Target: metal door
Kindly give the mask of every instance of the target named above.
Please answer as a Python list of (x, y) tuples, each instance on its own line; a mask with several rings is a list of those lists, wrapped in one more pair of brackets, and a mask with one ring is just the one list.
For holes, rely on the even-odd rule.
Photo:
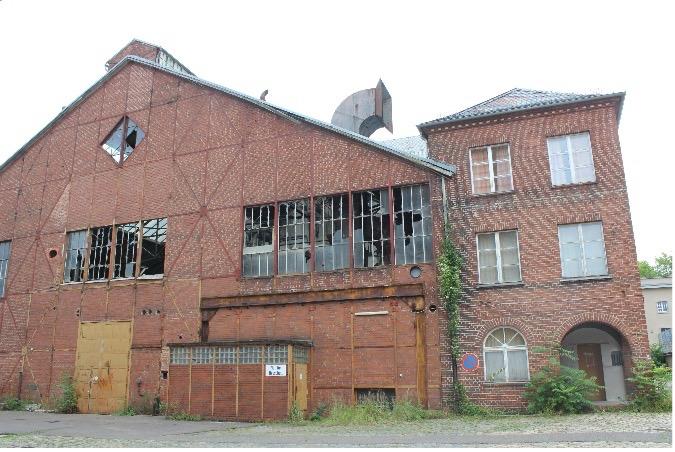
[(80, 326), (77, 347), (75, 382), (78, 396), (78, 410), (83, 413), (112, 413), (122, 410), (127, 404), (129, 358), (131, 339), (131, 322), (125, 322), (82, 322)]

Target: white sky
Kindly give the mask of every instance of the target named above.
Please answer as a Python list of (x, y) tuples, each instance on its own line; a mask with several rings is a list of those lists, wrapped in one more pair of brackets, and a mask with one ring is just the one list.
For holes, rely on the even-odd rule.
[[(105, 2), (0, 0), (0, 162), (9, 157), (104, 73), (104, 63), (134, 37), (163, 46), (201, 78), (256, 96), (269, 88), (268, 101), (328, 122), (339, 103), (352, 92), (373, 87), (381, 76), (393, 97), (394, 137), (417, 134), (415, 125), (462, 109), (515, 87), (579, 93), (627, 91), (619, 130), (639, 258), (651, 260), (662, 251), (672, 253), (672, 175), (674, 80), (671, 64), (675, 56), (672, 28), (673, 11), (668, 2), (535, 1), (529, 2), (433, 2), (317, 1), (232, 2), (111, 0)], [(392, 136), (382, 128), (372, 138), (385, 139)]]

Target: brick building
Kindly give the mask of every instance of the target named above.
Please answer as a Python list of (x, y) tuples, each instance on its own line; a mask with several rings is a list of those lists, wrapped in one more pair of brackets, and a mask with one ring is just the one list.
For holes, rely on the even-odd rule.
[(581, 359), (572, 362), (607, 382), (603, 400), (625, 398), (625, 376), (634, 358), (647, 356), (646, 328), (617, 129), (623, 94), (583, 96), (515, 90), (455, 115), (419, 125), (421, 137), (382, 143), (200, 79), (162, 48), (134, 40), (106, 63), (107, 73), (0, 167), (0, 394), (45, 401), (57, 393), (62, 375), (74, 375), (81, 412), (111, 412), (158, 398), (189, 412), (226, 419), (284, 418), (293, 403), (305, 411), (338, 398), (350, 403), (369, 394), (416, 400), (429, 407), (441, 407), (449, 394), (451, 375), (434, 263), (444, 231), (444, 211), (465, 259), (461, 335), (462, 353), (474, 353), (479, 362), (459, 372), (472, 398), (482, 404), (521, 408), (523, 383), (545, 361), (537, 346), (562, 344), (576, 351)]

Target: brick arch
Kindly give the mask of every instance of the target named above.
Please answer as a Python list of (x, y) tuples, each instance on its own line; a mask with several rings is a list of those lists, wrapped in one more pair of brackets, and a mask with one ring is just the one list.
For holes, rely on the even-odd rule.
[(630, 351), (635, 349), (635, 345), (627, 332), (628, 330), (624, 322), (615, 316), (610, 314), (586, 312), (564, 320), (556, 330), (554, 338), (555, 342), (559, 344), (563, 341), (564, 337), (573, 329), (586, 323), (598, 323), (603, 324), (612, 328), (620, 335), (623, 343), (627, 346)]
[(533, 341), (533, 335), (532, 328), (525, 322), (519, 319), (507, 317), (500, 317), (489, 321), (483, 322), (480, 327), (476, 332), (476, 336), (480, 341), (480, 348), (482, 350), (486, 336), (493, 330), (499, 327), (509, 327), (517, 330), (525, 339), (527, 345), (529, 346)]

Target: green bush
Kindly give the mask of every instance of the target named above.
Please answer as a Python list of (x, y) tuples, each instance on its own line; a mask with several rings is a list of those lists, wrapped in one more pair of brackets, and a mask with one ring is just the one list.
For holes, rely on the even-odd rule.
[(122, 410), (115, 413), (115, 415), (122, 416), (135, 416), (137, 413), (135, 409), (131, 406), (127, 406), (126, 408)]
[(311, 422), (312, 421), (316, 421), (320, 420), (325, 417), (329, 413), (329, 409), (330, 409), (329, 405), (324, 403), (319, 403), (315, 409), (312, 413), (310, 417)]
[(591, 411), (593, 403), (588, 398), (602, 388), (596, 384), (594, 377), (588, 378), (583, 370), (562, 366), (557, 359), (551, 358), (548, 364), (533, 376), (527, 385), (524, 396), (528, 401), (528, 409), (529, 413), (564, 414), (579, 413)]
[(1, 404), (2, 410), (7, 411), (24, 411), (26, 402), (15, 397), (8, 397), (3, 400)]
[(77, 395), (72, 376), (65, 374), (61, 378), (59, 385), (61, 392), (61, 396), (56, 401), (55, 407), (57, 412), (62, 413), (75, 413), (78, 411), (77, 402)]
[(652, 361), (642, 361), (637, 363), (633, 371), (633, 376), (627, 380), (634, 384), (635, 388), (630, 398), (630, 406), (633, 410), (641, 412), (672, 411), (672, 369), (664, 366), (656, 366)]
[(650, 347), (650, 355), (653, 362), (655, 366), (666, 366), (666, 357), (662, 349), (660, 344), (652, 344)]
[(304, 417), (302, 412), (299, 408), (296, 402), (297, 401), (293, 401), (289, 411), (289, 415), (288, 418), (289, 422), (294, 423), (298, 423), (304, 420)]

